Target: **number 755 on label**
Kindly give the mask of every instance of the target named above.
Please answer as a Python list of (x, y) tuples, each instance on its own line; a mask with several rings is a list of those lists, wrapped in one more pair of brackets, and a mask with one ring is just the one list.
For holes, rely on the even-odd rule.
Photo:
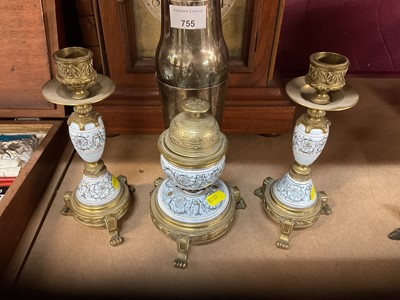
[(206, 28), (206, 6), (188, 6), (170, 5), (170, 9), (171, 25), (172, 28), (185, 29), (202, 29)]

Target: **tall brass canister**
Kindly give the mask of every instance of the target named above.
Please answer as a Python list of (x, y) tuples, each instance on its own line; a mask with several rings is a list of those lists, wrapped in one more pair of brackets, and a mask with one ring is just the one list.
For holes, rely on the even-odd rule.
[(161, 23), (161, 33), (155, 56), (156, 66), (156, 73), (162, 104), (165, 124), (168, 128), (171, 121), (178, 113), (182, 112), (182, 100), (194, 97), (209, 101), (211, 114), (221, 125), (225, 97), (227, 88), (229, 53), (222, 31), (221, 12), (221, 5), (220, 0), (162, 0)]

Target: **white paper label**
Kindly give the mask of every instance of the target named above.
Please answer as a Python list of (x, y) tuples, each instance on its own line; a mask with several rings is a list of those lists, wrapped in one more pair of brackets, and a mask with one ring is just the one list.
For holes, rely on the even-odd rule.
[(185, 29), (193, 30), (196, 29), (202, 29), (206, 28), (206, 6), (189, 6), (169, 5), (170, 9), (171, 25), (172, 28)]

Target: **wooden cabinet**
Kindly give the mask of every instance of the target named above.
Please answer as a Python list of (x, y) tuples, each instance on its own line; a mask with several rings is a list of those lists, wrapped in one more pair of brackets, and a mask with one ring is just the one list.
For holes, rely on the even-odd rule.
[[(1, 72), (0, 89), (0, 134), (10, 133), (45, 132), (46, 136), (32, 155), (4, 196), (0, 201), (0, 277), (15, 249), (58, 163), (62, 153), (69, 139), (65, 118), (64, 107), (50, 103), (43, 98), (41, 91), (42, 86), (52, 77), (50, 54), (58, 48), (57, 1), (51, 0), (16, 0), (16, 1), (0, 1), (0, 68)], [(15, 118), (38, 118), (42, 120), (20, 121)]]
[[(294, 110), (293, 106), (282, 90), (282, 86), (274, 69), (276, 53), (284, 4), (284, 0), (235, 0), (244, 4), (243, 17), (243, 27), (237, 37), (241, 42), (241, 49), (240, 54), (231, 59), (227, 98), (225, 102), (224, 117), (222, 123), (222, 129), (226, 132), (247, 132), (263, 134), (277, 134), (286, 132), (291, 128)], [(117, 88), (115, 93), (108, 99), (96, 105), (96, 110), (103, 115), (109, 133), (158, 132), (164, 130), (160, 100), (155, 76), (154, 59), (151, 55), (140, 55), (140, 46), (138, 41), (153, 39), (160, 35), (156, 31), (139, 38), (140, 33), (137, 18), (141, 17), (135, 11), (140, 13), (140, 9), (133, 7), (141, 1), (124, 0), (97, 0), (101, 29), (100, 37), (104, 42), (104, 49), (105, 57), (108, 67), (108, 75), (115, 81)], [(151, 15), (143, 18), (154, 28), (158, 28), (158, 20)], [(230, 1), (234, 6), (236, 1)]]
[(47, 187), (58, 164), (62, 154), (69, 140), (66, 122), (62, 120), (50, 120), (46, 121), (0, 121), (0, 133), (26, 133), (45, 132), (46, 135), (32, 155), (4, 196), (0, 201), (0, 278), (15, 250), (28, 223)]
[(52, 104), (45, 100), (41, 93), (41, 86), (51, 78), (51, 66), (48, 54), (58, 49), (58, 30), (56, 14), (56, 3), (59, 1), (17, 0), (15, 1), (0, 1), (0, 57), (1, 61), (0, 68), (1, 73), (0, 88), (0, 118), (33, 117), (65, 117), (64, 107)]

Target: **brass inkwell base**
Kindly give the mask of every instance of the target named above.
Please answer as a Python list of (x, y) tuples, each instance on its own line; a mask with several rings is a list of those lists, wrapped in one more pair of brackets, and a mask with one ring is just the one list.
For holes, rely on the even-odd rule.
[(187, 267), (188, 253), (191, 244), (200, 244), (214, 240), (226, 233), (231, 226), (235, 215), (236, 208), (245, 208), (246, 206), (237, 187), (232, 188), (219, 178), (225, 166), (225, 156), (228, 145), (227, 137), (220, 131), (217, 120), (209, 113), (210, 105), (208, 101), (200, 98), (193, 97), (184, 100), (182, 104), (182, 111), (172, 119), (170, 126), (159, 136), (158, 145), (161, 154), (160, 159), (162, 169), (167, 179), (159, 178), (154, 181), (155, 189), (151, 192), (150, 211), (152, 220), (156, 227), (164, 234), (177, 242), (178, 256), (174, 261), (174, 267), (183, 269)]
[(214, 240), (222, 236), (230, 229), (234, 219), (236, 209), (243, 209), (247, 206), (241, 197), (238, 187), (229, 188), (221, 179), (219, 182), (224, 185), (229, 192), (226, 200), (228, 203), (223, 211), (214, 218), (205, 222), (194, 223), (185, 222), (174, 219), (163, 211), (160, 205), (161, 200), (159, 190), (169, 179), (157, 178), (154, 183), (155, 189), (151, 192), (150, 211), (152, 220), (156, 227), (165, 235), (177, 243), (178, 256), (173, 263), (174, 267), (183, 269), (187, 267), (188, 263), (188, 255), (190, 245), (203, 244)]

